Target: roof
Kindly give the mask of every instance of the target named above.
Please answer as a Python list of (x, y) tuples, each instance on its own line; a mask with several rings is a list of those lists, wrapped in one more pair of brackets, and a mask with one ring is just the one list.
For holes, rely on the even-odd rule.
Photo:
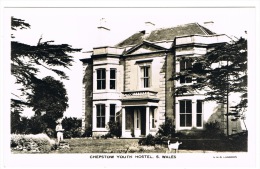
[(179, 25), (175, 27), (167, 28), (162, 28), (154, 30), (149, 34), (147, 35), (146, 36), (145, 31), (138, 32), (129, 37), (118, 44), (114, 46), (118, 47), (122, 47), (126, 46), (139, 44), (143, 42), (144, 40), (152, 42), (165, 41), (170, 40), (174, 40), (174, 38), (178, 36), (193, 35), (197, 34), (202, 35), (211, 35), (215, 34), (215, 33), (206, 28), (202, 26), (197, 23), (188, 23), (190, 24)]

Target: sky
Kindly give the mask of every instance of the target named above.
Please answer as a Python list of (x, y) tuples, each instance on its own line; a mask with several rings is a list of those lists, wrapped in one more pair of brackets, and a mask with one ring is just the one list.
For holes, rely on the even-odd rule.
[[(76, 117), (80, 118), (82, 114), (82, 82), (83, 72), (80, 58), (88, 57), (84, 51), (91, 51), (93, 47), (99, 47), (98, 29), (97, 28), (100, 24), (100, 19), (105, 17), (107, 26), (110, 30), (108, 44), (114, 45), (125, 39), (135, 33), (144, 29), (145, 22), (149, 21), (155, 24), (155, 28), (169, 27), (173, 27), (177, 25), (196, 22), (203, 25), (204, 22), (213, 21), (214, 25), (210, 28), (215, 32), (221, 34), (225, 34), (238, 37), (245, 36), (245, 31), (247, 31), (247, 36), (251, 36), (255, 34), (255, 12), (253, 8), (4, 8), (4, 22), (9, 24), (11, 16), (22, 19), (31, 25), (31, 29), (25, 30), (21, 30), (14, 32), (17, 41), (27, 44), (36, 45), (41, 36), (43, 41), (54, 40), (56, 44), (70, 44), (74, 48), (82, 48), (82, 52), (73, 54), (74, 58), (74, 62), (72, 67), (66, 71), (69, 76), (70, 80), (63, 82), (67, 91), (69, 99), (69, 107), (63, 115), (70, 117)], [(4, 35), (5, 43), (10, 42), (10, 26), (7, 24), (4, 28)], [(17, 85), (13, 85), (14, 79), (8, 81), (11, 83), (10, 91), (12, 92), (17, 89)], [(31, 110), (26, 109), (23, 115), (28, 116), (34, 115)], [(50, 72), (42, 71), (40, 77), (50, 76)]]

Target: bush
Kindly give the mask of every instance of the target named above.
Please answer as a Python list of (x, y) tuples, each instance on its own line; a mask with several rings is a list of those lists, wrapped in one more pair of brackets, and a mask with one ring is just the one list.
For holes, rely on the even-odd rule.
[(122, 132), (121, 130), (121, 126), (119, 122), (111, 121), (109, 121), (108, 124), (109, 131), (107, 135), (105, 136), (108, 137), (121, 137)]
[(206, 138), (220, 138), (224, 137), (224, 134), (222, 130), (221, 131), (221, 126), (219, 122), (217, 121), (213, 122), (210, 122), (205, 124), (205, 132), (204, 130), (203, 136)]
[(14, 150), (38, 152), (46, 153), (50, 152), (53, 144), (53, 141), (45, 134), (39, 134), (35, 135), (31, 134), (27, 135), (22, 135), (12, 134), (11, 139), (11, 146)]
[(88, 127), (85, 131), (82, 136), (85, 137), (92, 137), (92, 128), (90, 127)]
[(163, 122), (162, 126), (161, 124), (156, 135), (170, 137), (175, 135), (175, 127), (173, 125), (171, 120), (167, 118), (166, 119), (164, 124)]
[(143, 139), (140, 139), (138, 143), (141, 145), (155, 145), (155, 137), (153, 135), (149, 134), (148, 136), (147, 134), (147, 137)]

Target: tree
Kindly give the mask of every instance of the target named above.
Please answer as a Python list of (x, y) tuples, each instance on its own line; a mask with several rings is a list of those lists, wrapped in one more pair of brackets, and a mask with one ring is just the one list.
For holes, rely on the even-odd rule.
[[(43, 116), (43, 119), (48, 125), (49, 123), (48, 127), (53, 128), (55, 127), (55, 121), (60, 118), (63, 117), (63, 113), (66, 109), (68, 106), (68, 99), (67, 92), (65, 88), (63, 83), (57, 80), (50, 76), (48, 76), (39, 81), (41, 83), (35, 83), (32, 88), (32, 94), (28, 95), (27, 99), (30, 103), (29, 106), (33, 107), (34, 112), (35, 111), (36, 116)], [(44, 111), (44, 115), (42, 114)]]
[(175, 96), (181, 95), (186, 91), (193, 92), (200, 91), (204, 89), (205, 95), (207, 96), (205, 100), (214, 100), (220, 103), (227, 103), (226, 97), (225, 97), (227, 93), (241, 93), (241, 101), (235, 106), (239, 109), (247, 108), (247, 39), (240, 38), (237, 42), (231, 43), (222, 44), (218, 46), (213, 50), (206, 54), (202, 56), (192, 58), (190, 57), (184, 57), (178, 60), (189, 60), (193, 63), (192, 67), (181, 72), (176, 73), (173, 78), (174, 80), (178, 80), (182, 78), (192, 77), (193, 83), (176, 87), (175, 92)]
[[(15, 41), (11, 41), (11, 73), (16, 79), (16, 83), (21, 85), (24, 87), (21, 90), (23, 95), (30, 95), (30, 91), (35, 84), (41, 83), (41, 79), (37, 77), (38, 73), (39, 73), (41, 68), (49, 70), (55, 73), (62, 79), (68, 79), (68, 76), (60, 69), (64, 68), (68, 69), (72, 64), (73, 61), (72, 56), (68, 55), (67, 53), (79, 52), (82, 49), (73, 49), (70, 45), (66, 44), (51, 44), (55, 41), (40, 42), (42, 38), (40, 38), (38, 43), (34, 46), (29, 45)], [(30, 24), (27, 23), (23, 20), (12, 17), (11, 20), (11, 26), (12, 30), (16, 31), (18, 29), (26, 29), (30, 28)], [(15, 37), (12, 33), (12, 38), (16, 38)]]
[(173, 78), (175, 80), (179, 80), (182, 78), (192, 78), (193, 83), (187, 85), (183, 85), (175, 88), (175, 96), (182, 95), (186, 92), (199, 92), (203, 91), (206, 96), (205, 101), (216, 101), (219, 103), (227, 104), (227, 117), (229, 112), (228, 108), (229, 96), (232, 93), (236, 93), (240, 95), (240, 102), (234, 106), (237, 112), (244, 112), (247, 108), (247, 39), (241, 38), (236, 41), (232, 43), (227, 43), (218, 45), (213, 50), (202, 56), (196, 57), (183, 57), (178, 61), (183, 60), (189, 61), (193, 63), (193, 65), (187, 69), (183, 71), (176, 73)]

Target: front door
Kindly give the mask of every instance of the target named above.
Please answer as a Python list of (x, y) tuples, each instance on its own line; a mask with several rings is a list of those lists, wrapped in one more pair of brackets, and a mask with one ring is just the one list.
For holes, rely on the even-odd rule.
[(146, 134), (146, 117), (145, 108), (140, 108), (140, 112), (141, 122), (141, 135), (145, 136)]

